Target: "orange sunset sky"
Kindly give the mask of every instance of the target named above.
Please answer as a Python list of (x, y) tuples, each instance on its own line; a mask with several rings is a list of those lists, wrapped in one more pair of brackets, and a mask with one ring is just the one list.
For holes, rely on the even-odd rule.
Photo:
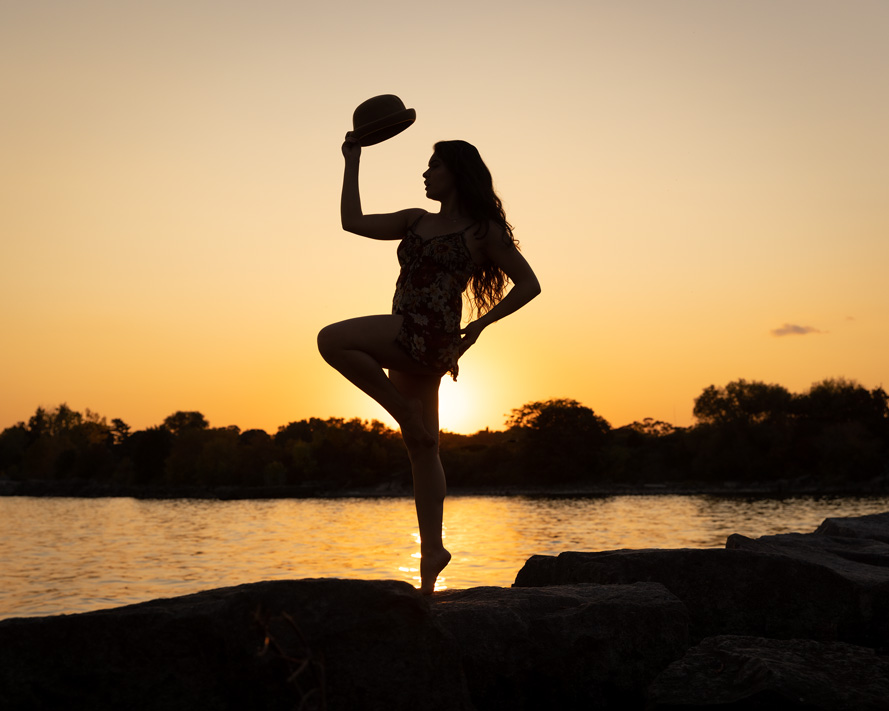
[(267, 429), (312, 416), (392, 420), (323, 362), (314, 343), (323, 325), (351, 316), (388, 312), (397, 271), (396, 243), (366, 240), (339, 229), (340, 144), (356, 104), (379, 93), (396, 93), (418, 113), (414, 127), (390, 141), (364, 150), (362, 166), (363, 203), (369, 213), (438, 205), (425, 200), (421, 175), (436, 140), (460, 137), (477, 145), (490, 168), (524, 253), (539, 276), (544, 293), (523, 310), (488, 329), (461, 362), (460, 382), (442, 386), (442, 427), (459, 433), (503, 426), (505, 413), (532, 400), (575, 398), (617, 427), (648, 416), (688, 426), (695, 397), (707, 386), (743, 378), (781, 384), (796, 393), (827, 377), (847, 377), (869, 388), (889, 384), (889, 2), (862, 0), (463, 1), (300, 2), (280, 0), (8, 0), (0, 10), (0, 429), (60, 403), (125, 420), (134, 430), (156, 425), (175, 410), (200, 410), (212, 425)]

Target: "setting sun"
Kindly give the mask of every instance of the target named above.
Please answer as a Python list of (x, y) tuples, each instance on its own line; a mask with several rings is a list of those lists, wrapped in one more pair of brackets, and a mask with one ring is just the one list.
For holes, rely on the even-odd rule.
[(448, 379), (443, 379), (439, 392), (440, 421), (441, 429), (453, 432), (470, 433), (482, 428), (476, 426), (477, 420), (475, 404), (476, 396), (474, 391), (467, 387), (462, 387), (459, 382), (455, 383)]

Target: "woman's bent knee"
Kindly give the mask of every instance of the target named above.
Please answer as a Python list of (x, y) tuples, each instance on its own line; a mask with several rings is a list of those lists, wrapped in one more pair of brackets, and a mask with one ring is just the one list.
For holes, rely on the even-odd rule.
[(419, 464), (432, 464), (437, 463), (440, 467), (440, 451), (439, 432), (429, 432), (435, 443), (431, 445), (417, 442), (409, 441), (403, 439), (404, 444), (411, 462)]

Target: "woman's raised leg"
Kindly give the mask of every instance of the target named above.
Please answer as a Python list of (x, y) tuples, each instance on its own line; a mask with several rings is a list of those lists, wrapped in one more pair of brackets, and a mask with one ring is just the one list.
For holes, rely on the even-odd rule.
[(402, 317), (396, 314), (354, 318), (327, 326), (318, 334), (318, 348), (325, 360), (349, 380), (375, 400), (398, 422), (406, 443), (428, 448), (433, 446), (438, 439), (425, 427), (423, 405), (418, 396), (402, 394), (382, 369), (386, 368), (429, 376), (429, 371), (411, 359), (396, 343), (396, 337), (401, 327)]
[(438, 395), (440, 376), (417, 374), (390, 369), (390, 380), (407, 399), (421, 401), (423, 408), (422, 412), (425, 428), (429, 433), (434, 433), (434, 446), (419, 446), (405, 438), (405, 442), (411, 462), (414, 493), (421, 543), (421, 593), (432, 594), (438, 576), (450, 561), (451, 555), (444, 546), (442, 540), (443, 504), (446, 493), (446, 480), (439, 454), (438, 434), (439, 430)]

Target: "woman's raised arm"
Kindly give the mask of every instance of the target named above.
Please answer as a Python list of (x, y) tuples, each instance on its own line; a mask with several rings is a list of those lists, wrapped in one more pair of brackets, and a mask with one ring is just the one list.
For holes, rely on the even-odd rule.
[(345, 163), (341, 202), (341, 223), (344, 230), (366, 237), (376, 239), (402, 239), (408, 228), (424, 211), (418, 208), (404, 210), (392, 213), (364, 215), (361, 205), (359, 183), (359, 170), (361, 145), (353, 138), (348, 133), (342, 147)]

